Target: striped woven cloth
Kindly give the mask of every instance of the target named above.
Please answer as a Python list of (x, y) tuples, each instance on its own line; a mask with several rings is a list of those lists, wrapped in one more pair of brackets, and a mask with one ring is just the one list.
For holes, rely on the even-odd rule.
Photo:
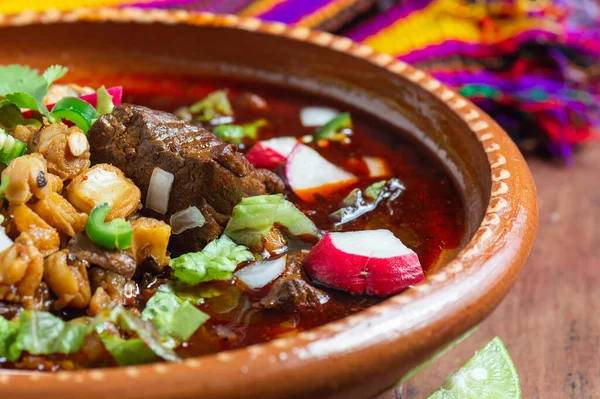
[(464, 95), (469, 97), (494, 117), (512, 136), (524, 150), (549, 153), (560, 156), (568, 162), (572, 160), (573, 148), (584, 141), (597, 138), (594, 131), (600, 124), (598, 109), (600, 90), (600, 8), (597, 0), (136, 0), (0, 0), (0, 13), (12, 14), (25, 10), (41, 11), (48, 8), (66, 10), (78, 7), (131, 6), (146, 8), (180, 8), (190, 10), (235, 14), (336, 32), (420, 67), (459, 90)]

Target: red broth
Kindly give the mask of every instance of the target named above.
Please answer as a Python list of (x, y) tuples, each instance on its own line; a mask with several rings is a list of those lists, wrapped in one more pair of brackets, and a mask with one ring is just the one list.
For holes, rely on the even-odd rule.
[[(364, 113), (322, 98), (280, 88), (232, 81), (149, 76), (145, 77), (136, 76), (124, 81), (119, 77), (103, 84), (123, 84), (125, 88), (125, 101), (173, 112), (178, 106), (189, 104), (218, 89), (227, 88), (236, 114), (236, 123), (247, 123), (263, 117), (270, 124), (261, 130), (259, 140), (280, 136), (301, 136), (313, 134), (314, 129), (301, 126), (299, 111), (305, 106), (329, 106), (352, 113), (354, 127), (350, 145), (334, 143), (318, 151), (329, 160), (349, 170), (361, 178), (358, 183), (312, 203), (305, 203), (288, 190), (287, 197), (306, 213), (321, 229), (330, 230), (334, 227), (328, 215), (340, 208), (341, 200), (355, 187), (364, 187), (381, 179), (368, 178), (368, 172), (358, 160), (365, 155), (385, 158), (394, 173), (404, 184), (407, 190), (393, 203), (390, 211), (386, 206), (382, 206), (358, 219), (343, 226), (342, 231), (380, 228), (389, 229), (408, 246), (417, 252), (425, 271), (438, 260), (443, 251), (455, 249), (460, 246), (464, 233), (465, 212), (462, 200), (453, 181), (436, 158), (407, 135)], [(344, 317), (379, 302), (381, 298), (355, 296), (329, 289), (332, 299), (319, 310), (308, 315), (288, 314), (270, 310), (259, 310), (254, 306), (268, 291), (268, 287), (253, 295), (241, 291), (235, 285), (221, 284), (222, 289), (240, 297), (239, 304), (231, 311), (215, 310), (211, 305), (219, 308), (218, 300), (208, 300), (200, 307), (212, 317), (179, 352), (185, 356), (190, 356), (249, 345), (315, 327)], [(237, 105), (236, 98), (246, 92), (256, 93), (267, 101), (267, 111), (258, 111)]]
[[(359, 181), (354, 185), (311, 203), (305, 203), (288, 190), (286, 196), (308, 215), (321, 229), (330, 230), (334, 227), (328, 215), (340, 208), (342, 199), (355, 187), (364, 188), (380, 179), (369, 178), (366, 168), (359, 160), (365, 155), (382, 157), (387, 161), (395, 176), (401, 180), (407, 189), (388, 207), (384, 205), (343, 226), (342, 231), (381, 228), (390, 230), (406, 245), (416, 251), (426, 273), (432, 265), (439, 261), (444, 252), (456, 250), (461, 244), (464, 237), (465, 209), (460, 195), (453, 181), (438, 160), (427, 150), (405, 134), (373, 117), (359, 111), (326, 99), (281, 88), (226, 80), (209, 80), (196, 78), (148, 75), (89, 75), (82, 71), (74, 71), (69, 74), (69, 81), (94, 87), (124, 85), (124, 101), (173, 112), (177, 107), (190, 104), (218, 89), (227, 88), (234, 107), (237, 123), (250, 122), (260, 118), (268, 119), (269, 125), (260, 131), (259, 140), (279, 136), (303, 136), (312, 134), (314, 129), (301, 126), (299, 111), (305, 106), (329, 106), (351, 113), (354, 125), (350, 144), (331, 143), (327, 148), (318, 148), (322, 156), (358, 175)], [(258, 292), (246, 292), (232, 282), (210, 282), (200, 288), (215, 290), (220, 296), (206, 299), (200, 308), (212, 317), (194, 336), (176, 350), (183, 357), (195, 356), (249, 345), (292, 334), (336, 320), (380, 302), (383, 298), (353, 295), (322, 287), (332, 298), (318, 310), (302, 313), (262, 309), (256, 305), (271, 287), (265, 287)], [(256, 93), (267, 101), (267, 111), (257, 111), (241, 105), (236, 99), (244, 92)], [(72, 360), (75, 367), (117, 365), (110, 358), (90, 365), (79, 353), (71, 357), (60, 356), (55, 358)], [(154, 292), (152, 287), (142, 291), (140, 304), (144, 303)]]

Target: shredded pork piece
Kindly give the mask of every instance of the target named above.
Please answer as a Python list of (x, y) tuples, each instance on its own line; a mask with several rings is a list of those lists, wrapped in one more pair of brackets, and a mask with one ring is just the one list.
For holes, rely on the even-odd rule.
[(12, 245), (0, 254), (0, 300), (8, 302), (21, 303), (26, 308), (33, 308), (35, 304), (34, 297), (41, 282), (44, 270), (43, 263), (43, 257), (36, 247), (30, 235), (26, 233), (22, 233), (15, 241)]

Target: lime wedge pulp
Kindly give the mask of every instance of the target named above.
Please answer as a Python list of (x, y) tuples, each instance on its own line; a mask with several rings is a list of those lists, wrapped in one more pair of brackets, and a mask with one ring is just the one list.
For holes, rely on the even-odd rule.
[(431, 395), (428, 399), (521, 399), (521, 392), (519, 380), (514, 364), (502, 342), (497, 336), (482, 349), (476, 352), (474, 356), (462, 367), (456, 372), (448, 377), (440, 389)]

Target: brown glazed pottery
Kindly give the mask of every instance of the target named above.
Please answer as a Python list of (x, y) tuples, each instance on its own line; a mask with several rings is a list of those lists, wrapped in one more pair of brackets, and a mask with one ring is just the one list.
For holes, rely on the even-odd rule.
[(463, 247), (435, 268), (421, 284), (353, 316), (293, 336), (238, 350), (186, 360), (180, 363), (54, 373), (0, 371), (0, 397), (5, 398), (176, 398), (228, 399), (241, 398), (369, 398), (390, 388), (409, 372), (478, 324), (497, 306), (516, 281), (531, 248), (537, 224), (537, 207), (534, 183), (524, 159), (508, 136), (485, 113), (432, 77), (388, 55), (375, 53), (368, 47), (326, 33), (236, 17), (161, 10), (103, 9), (66, 12), (51, 11), (0, 17), (0, 64), (20, 63), (41, 67), (56, 63), (100, 71), (157, 72), (239, 77), (307, 91), (351, 104), (408, 132), (438, 155), (457, 182), (467, 208), (467, 230)]

